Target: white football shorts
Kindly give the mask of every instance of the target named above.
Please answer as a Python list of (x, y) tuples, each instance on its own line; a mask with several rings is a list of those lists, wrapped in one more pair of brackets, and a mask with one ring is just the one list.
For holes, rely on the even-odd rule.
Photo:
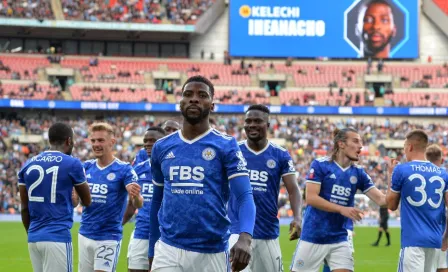
[(437, 269), (448, 269), (448, 251), (442, 251), (441, 249), (437, 249), (438, 266)]
[(116, 270), (120, 252), (121, 241), (110, 240), (98, 241), (90, 239), (78, 233), (78, 241), (79, 259), (78, 272), (91, 272), (95, 270), (100, 270), (108, 272), (115, 272)]
[(149, 240), (143, 239), (135, 239), (134, 236), (134, 232), (132, 232), (128, 248), (127, 258), (128, 260), (128, 269), (143, 270), (149, 270), (148, 250), (149, 246)]
[(354, 260), (352, 251), (352, 247), (348, 241), (332, 244), (316, 244), (300, 240), (297, 245), (293, 258), (293, 261), (289, 270), (296, 272), (319, 272), (322, 265), (325, 261), (331, 270), (344, 269), (354, 271)]
[(34, 243), (28, 243), (28, 247), (31, 260), (34, 272), (57, 272), (64, 271), (73, 272), (73, 256), (72, 243), (46, 242), (36, 242)]
[(155, 246), (155, 253), (153, 262), (151, 272), (182, 272), (186, 271), (203, 272), (230, 272), (229, 255), (227, 251), (219, 253), (207, 254), (189, 251), (177, 248), (169, 245), (160, 240), (158, 240)]
[(405, 272), (409, 271), (416, 272), (435, 272), (439, 263), (438, 260), (438, 250), (440, 249), (432, 248), (410, 247), (406, 247), (401, 249), (398, 267), (398, 272)]
[[(241, 272), (279, 272), (283, 271), (282, 257), (281, 252), (279, 241), (278, 239), (265, 240), (259, 239), (252, 239), (252, 253), (250, 261), (248, 266)], [(229, 250), (235, 245), (238, 240), (239, 236), (238, 234), (231, 234), (229, 241)]]

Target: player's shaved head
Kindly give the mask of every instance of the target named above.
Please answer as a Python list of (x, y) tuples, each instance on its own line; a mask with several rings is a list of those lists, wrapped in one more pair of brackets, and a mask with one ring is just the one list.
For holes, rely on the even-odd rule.
[(428, 135), (422, 130), (417, 129), (410, 132), (406, 135), (406, 140), (408, 144), (412, 144), (413, 148), (417, 151), (426, 151), (426, 149), (428, 145)]
[(64, 123), (54, 123), (49, 129), (48, 133), (49, 139), (49, 143), (52, 145), (64, 145), (67, 141), (69, 138), (73, 138), (73, 129), (68, 125)]
[(442, 150), (439, 145), (435, 144), (431, 144), (433, 145), (429, 145), (426, 149), (426, 151), (425, 155), (427, 159), (428, 160), (433, 163), (439, 166), (442, 162), (442, 158), (443, 154), (442, 155)]
[(93, 123), (89, 128), (89, 131), (90, 133), (98, 131), (106, 131), (110, 136), (114, 136), (114, 131), (113, 127), (109, 124), (104, 122)]

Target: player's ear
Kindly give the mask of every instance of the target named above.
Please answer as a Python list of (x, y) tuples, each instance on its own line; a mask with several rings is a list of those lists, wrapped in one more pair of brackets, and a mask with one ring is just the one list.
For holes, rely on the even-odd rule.
[(115, 137), (112, 137), (111, 140), (112, 145), (115, 145), (116, 143), (117, 142)]
[(215, 103), (212, 102), (211, 105), (210, 109), (212, 113), (213, 111), (214, 113), (215, 107)]

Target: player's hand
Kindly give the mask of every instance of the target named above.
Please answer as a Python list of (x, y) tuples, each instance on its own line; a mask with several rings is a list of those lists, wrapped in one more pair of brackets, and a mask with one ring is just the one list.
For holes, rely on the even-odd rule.
[(150, 257), (148, 258), (149, 262), (149, 270), (147, 271), (151, 271), (153, 261), (154, 257)]
[(395, 167), (395, 166), (399, 164), (399, 161), (395, 158), (394, 158), (390, 160), (389, 167), (389, 175), (392, 175), (393, 171)]
[(290, 241), (297, 240), (301, 235), (301, 228), (302, 220), (301, 218), (297, 218), (290, 222), (289, 239)]
[(240, 271), (246, 268), (249, 263), (251, 256), (251, 248), (252, 236), (247, 233), (241, 233), (237, 242), (232, 248), (230, 251), (230, 261), (232, 265), (232, 272), (235, 272)]
[(353, 220), (354, 221), (361, 221), (362, 219), (363, 213), (360, 209), (352, 207), (343, 207), (340, 213), (344, 216)]
[(126, 185), (126, 190), (127, 190), (130, 197), (133, 198), (139, 195), (141, 189), (140, 185), (139, 185), (136, 183), (132, 183), (127, 186)]

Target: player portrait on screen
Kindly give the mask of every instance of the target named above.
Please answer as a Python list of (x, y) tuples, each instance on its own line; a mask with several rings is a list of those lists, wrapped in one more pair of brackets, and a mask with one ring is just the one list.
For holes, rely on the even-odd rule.
[(358, 52), (359, 57), (364, 58), (370, 57), (375, 58), (384, 59), (393, 57), (393, 49), (404, 37), (405, 21), (403, 12), (390, 0), (365, 0), (357, 4), (347, 14), (347, 38)]

